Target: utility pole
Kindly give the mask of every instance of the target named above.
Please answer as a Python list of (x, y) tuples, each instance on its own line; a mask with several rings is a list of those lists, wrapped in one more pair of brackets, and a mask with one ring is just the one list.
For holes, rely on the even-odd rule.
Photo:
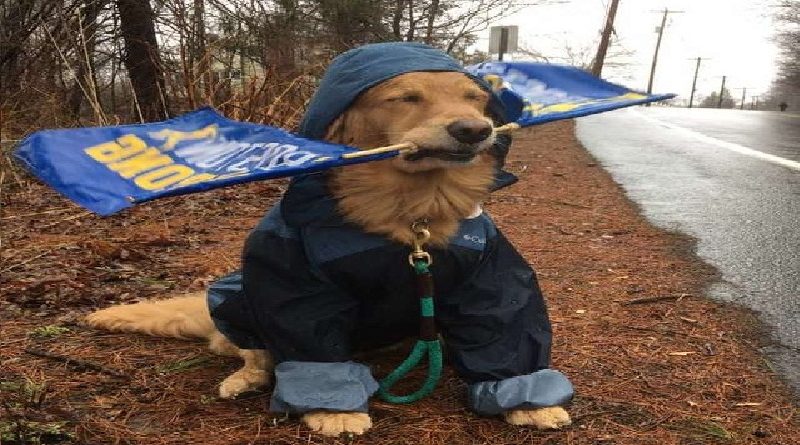
[(746, 95), (747, 87), (743, 88), (742, 97), (740, 106), (740, 110), (744, 110), (744, 106), (746, 99)]
[(740, 87), (736, 88), (731, 88), (731, 90), (737, 90), (741, 89), (742, 93), (741, 100), (739, 108), (740, 110), (744, 110), (744, 108), (746, 100), (746, 93), (749, 87)]
[(723, 98), (723, 94), (725, 89), (726, 77), (728, 76), (722, 76), (722, 81), (721, 86), (718, 103), (718, 108), (722, 107)]
[(701, 62), (704, 59), (701, 57), (697, 57), (696, 60), (696, 67), (693, 80), (691, 92), (689, 105), (688, 108), (692, 108), (693, 106), (693, 102), (694, 96), (696, 92), (696, 84), (698, 76), (700, 66)]
[(605, 27), (603, 30), (601, 38), (592, 68), (592, 74), (598, 77), (601, 75), (602, 70), (609, 44), (611, 35), (613, 31), (615, 18), (618, 8), (619, 0), (612, 0), (607, 14)]
[(751, 96), (751, 110), (757, 110), (757, 102), (758, 96)]
[[(659, 26), (658, 35), (655, 51), (652, 62), (651, 70), (648, 83), (647, 92), (648, 94), (652, 94), (652, 88), (656, 69), (658, 56), (663, 35), (667, 20), (669, 14), (674, 13), (681, 13), (685, 11), (673, 11), (666, 8), (663, 11), (663, 15), (660, 28)], [(647, 106), (651, 105), (648, 102)]]

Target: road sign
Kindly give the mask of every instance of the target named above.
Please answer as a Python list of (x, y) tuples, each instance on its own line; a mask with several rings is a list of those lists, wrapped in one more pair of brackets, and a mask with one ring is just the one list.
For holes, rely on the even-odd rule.
[(490, 31), (489, 54), (498, 54), (498, 59), (503, 61), (503, 55), (517, 50), (518, 42), (518, 26), (493, 26)]

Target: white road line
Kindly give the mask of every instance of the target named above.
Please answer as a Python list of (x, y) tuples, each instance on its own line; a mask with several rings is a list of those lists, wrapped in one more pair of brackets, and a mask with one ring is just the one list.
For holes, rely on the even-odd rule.
[(766, 153), (738, 144), (711, 137), (690, 129), (669, 123), (644, 114), (638, 111), (630, 109), (632, 113), (649, 122), (660, 125), (675, 131), (713, 145), (744, 155), (800, 171), (800, 162), (795, 161)]

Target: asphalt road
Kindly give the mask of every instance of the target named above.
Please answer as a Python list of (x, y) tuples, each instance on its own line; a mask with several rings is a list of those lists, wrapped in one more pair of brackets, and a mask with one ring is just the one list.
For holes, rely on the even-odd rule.
[(698, 239), (697, 254), (720, 271), (721, 281), (711, 287), (712, 297), (741, 304), (758, 311), (765, 322), (772, 327), (775, 345), (765, 349), (774, 367), (786, 378), (800, 396), (800, 115), (768, 112), (641, 107), (578, 119), (577, 134), (584, 145), (625, 189), (629, 197), (640, 205), (646, 217), (658, 226), (690, 235)]

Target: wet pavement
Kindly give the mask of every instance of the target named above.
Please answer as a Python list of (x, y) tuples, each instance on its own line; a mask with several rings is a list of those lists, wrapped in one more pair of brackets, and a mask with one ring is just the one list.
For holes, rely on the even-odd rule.
[(741, 110), (689, 109), (658, 107), (637, 110), (648, 116), (725, 141), (740, 144), (760, 151), (796, 161), (800, 161), (800, 114), (789, 113)]
[(800, 116), (773, 112), (758, 112), (734, 110), (678, 109), (652, 107), (618, 111), (578, 119), (577, 133), (580, 140), (626, 191), (629, 197), (640, 205), (645, 216), (657, 226), (687, 234), (697, 238), (697, 254), (719, 270), (722, 280), (712, 286), (711, 297), (737, 303), (758, 311), (765, 322), (772, 327), (775, 344), (766, 350), (775, 369), (787, 378), (800, 396)]

